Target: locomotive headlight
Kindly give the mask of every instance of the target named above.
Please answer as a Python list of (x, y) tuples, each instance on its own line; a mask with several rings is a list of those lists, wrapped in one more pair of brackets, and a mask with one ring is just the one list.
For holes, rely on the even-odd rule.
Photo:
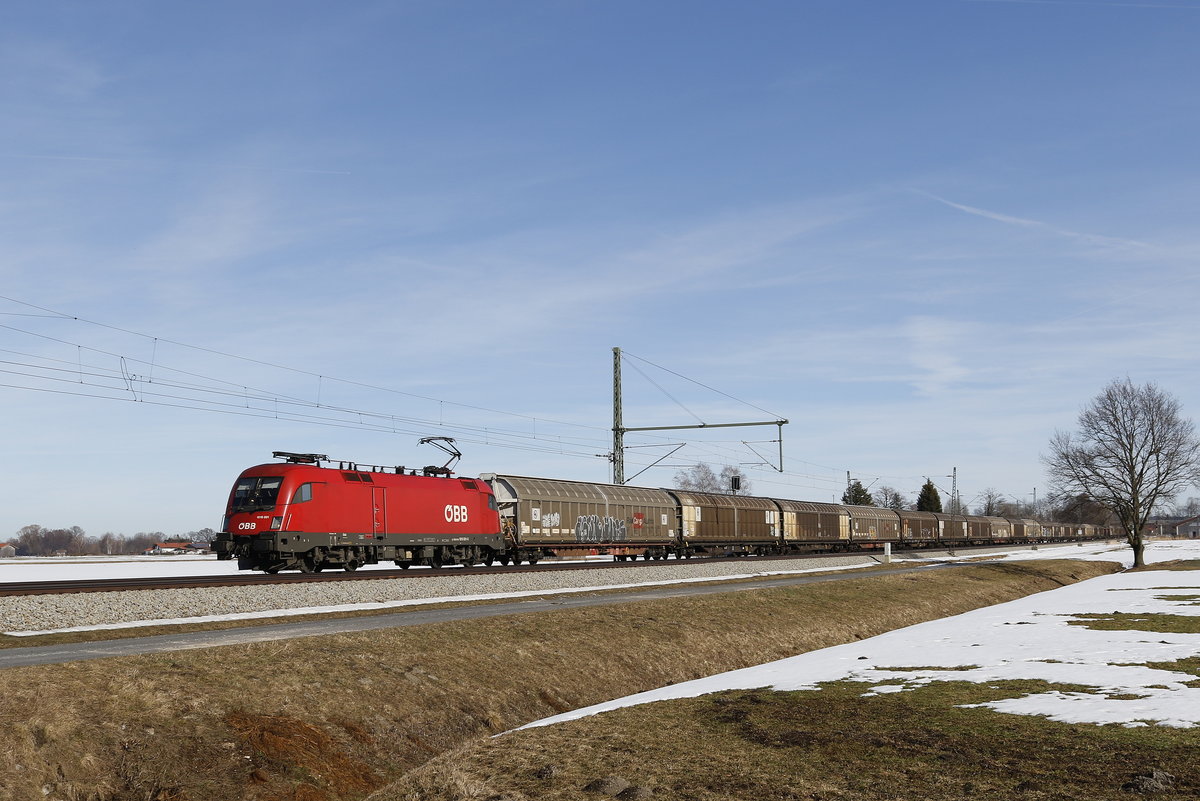
[(274, 516), (271, 521), (271, 530), (276, 531), (280, 530), (282, 528), (283, 516)]

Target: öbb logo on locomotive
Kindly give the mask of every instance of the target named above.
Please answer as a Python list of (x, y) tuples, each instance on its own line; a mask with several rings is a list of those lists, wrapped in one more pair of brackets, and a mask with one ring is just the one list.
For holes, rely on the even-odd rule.
[(363, 565), (391, 561), (400, 567), (536, 562), (545, 557), (606, 555), (618, 560), (861, 551), (884, 547), (915, 548), (1053, 542), (1111, 536), (1109, 529), (1083, 524), (1042, 523), (1036, 520), (922, 512), (774, 498), (536, 478), (490, 473), (474, 478), (459, 477), (443, 467), (414, 470), (361, 466), (314, 455), (276, 452), (287, 461), (256, 465), (241, 472), (228, 497), (222, 529), (212, 544), (219, 559), (237, 559), (239, 569), (320, 571), (329, 567), (352, 571)]

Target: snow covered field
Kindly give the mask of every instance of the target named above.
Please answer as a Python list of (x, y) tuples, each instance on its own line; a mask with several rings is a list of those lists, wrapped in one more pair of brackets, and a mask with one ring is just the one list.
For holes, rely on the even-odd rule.
[[(23, 557), (0, 559), (0, 583), (139, 578), (183, 576), (237, 575), (237, 560), (218, 561), (215, 555), (190, 554), (186, 555), (142, 555), (75, 557)], [(395, 567), (389, 563), (385, 565), (363, 567), (363, 570)]]
[[(1147, 662), (1171, 662), (1200, 655), (1200, 635), (1136, 631), (1100, 631), (1068, 623), (1077, 614), (1115, 612), (1200, 617), (1200, 571), (1151, 571), (1105, 576), (1011, 602), (905, 628), (864, 640), (642, 693), (530, 723), (538, 727), (622, 707), (731, 689), (770, 688), (778, 690), (814, 689), (821, 681), (852, 680), (872, 683), (872, 693), (900, 692), (935, 681), (988, 681), (1030, 679), (1094, 687), (1092, 693), (1043, 693), (986, 704), (1002, 712), (1038, 715), (1065, 722), (1188, 727), (1200, 724), (1200, 689), (1196, 674), (1147, 667)], [(1109, 544), (1044, 549), (1012, 555), (1006, 558), (1085, 558), (1132, 563), (1130, 549)], [(1147, 563), (1200, 558), (1200, 541), (1155, 541), (1146, 548)]]

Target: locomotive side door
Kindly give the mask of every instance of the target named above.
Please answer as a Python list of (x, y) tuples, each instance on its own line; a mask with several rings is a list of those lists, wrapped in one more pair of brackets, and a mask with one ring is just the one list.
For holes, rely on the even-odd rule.
[(371, 486), (372, 499), (372, 531), (374, 535), (378, 536), (386, 533), (386, 501), (385, 488), (378, 486)]

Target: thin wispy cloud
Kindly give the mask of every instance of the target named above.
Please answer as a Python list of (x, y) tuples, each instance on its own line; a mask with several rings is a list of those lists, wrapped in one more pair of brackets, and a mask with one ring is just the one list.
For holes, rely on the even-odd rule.
[(1079, 232), (1058, 227), (1043, 221), (1019, 217), (955, 202), (923, 190), (912, 190), (917, 194), (927, 197), (949, 207), (965, 213), (1006, 224), (1044, 231), (1059, 236), (1103, 247), (1122, 249), (1153, 250), (1158, 249), (1155, 245), (1137, 240)]

